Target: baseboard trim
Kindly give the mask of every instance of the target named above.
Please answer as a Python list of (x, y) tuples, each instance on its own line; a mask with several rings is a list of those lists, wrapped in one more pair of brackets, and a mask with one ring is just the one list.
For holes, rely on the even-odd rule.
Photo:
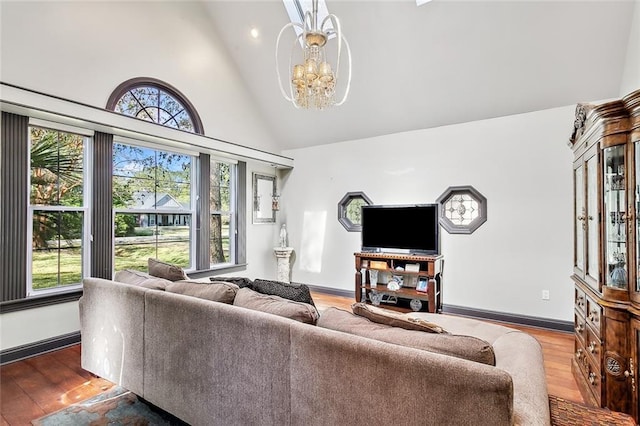
[(354, 303), (355, 301), (354, 291), (349, 290), (332, 288), (328, 287), (314, 285), (306, 284), (310, 290), (315, 292), (350, 298), (354, 298)]
[(0, 351), (0, 365), (2, 365), (10, 363), (60, 349), (80, 343), (81, 341), (80, 331), (77, 331), (63, 335), (24, 345)]
[(487, 319), (501, 322), (508, 323), (567, 332), (574, 332), (574, 327), (573, 322), (550, 319), (521, 315), (510, 314), (486, 310), (477, 309), (466, 307), (443, 304), (443, 312), (468, 317)]

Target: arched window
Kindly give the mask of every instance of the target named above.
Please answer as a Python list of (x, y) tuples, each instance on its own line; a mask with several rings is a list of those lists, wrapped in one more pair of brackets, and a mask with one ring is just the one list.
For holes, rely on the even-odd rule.
[(134, 78), (124, 82), (117, 87), (111, 95), (107, 103), (107, 109), (126, 115), (165, 126), (198, 134), (204, 134), (202, 123), (195, 109), (185, 96), (172, 86), (157, 79), (151, 78)]

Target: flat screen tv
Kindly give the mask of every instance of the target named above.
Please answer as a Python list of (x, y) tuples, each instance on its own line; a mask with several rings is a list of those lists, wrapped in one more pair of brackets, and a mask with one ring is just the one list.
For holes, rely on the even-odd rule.
[(440, 250), (439, 243), (439, 204), (421, 204), (417, 205), (370, 205), (362, 207), (362, 252), (385, 252), (427, 255), (439, 254)]

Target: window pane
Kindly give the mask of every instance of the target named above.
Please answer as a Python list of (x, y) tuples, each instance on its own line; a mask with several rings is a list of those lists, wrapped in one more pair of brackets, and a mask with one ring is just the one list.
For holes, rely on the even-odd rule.
[(82, 244), (84, 212), (36, 211), (33, 212), (32, 267), (32, 286), (33, 290), (39, 290), (80, 283), (82, 278)]
[(120, 98), (113, 110), (120, 113), (156, 123), (169, 127), (187, 131), (194, 132), (193, 122), (189, 114), (185, 109), (184, 105), (177, 99), (164, 90), (157, 87), (147, 86), (143, 86), (133, 88)]
[(30, 198), (30, 205), (50, 205), (83, 206), (83, 176), (84, 138), (79, 135), (32, 127), (30, 131), (31, 146), (30, 150), (31, 168), (30, 181), (31, 185)]
[(231, 173), (231, 165), (226, 163), (221, 163), (214, 161), (211, 162), (210, 183), (210, 208), (212, 212), (231, 211), (231, 193), (230, 189)]
[(228, 215), (213, 214), (211, 217), (210, 259), (210, 263), (213, 264), (225, 263), (230, 261), (230, 216)]
[(177, 265), (184, 268), (190, 267), (190, 231), (191, 215), (182, 215), (172, 214), (170, 215), (157, 215), (158, 220), (157, 229), (158, 238), (157, 249), (157, 258), (162, 261)]

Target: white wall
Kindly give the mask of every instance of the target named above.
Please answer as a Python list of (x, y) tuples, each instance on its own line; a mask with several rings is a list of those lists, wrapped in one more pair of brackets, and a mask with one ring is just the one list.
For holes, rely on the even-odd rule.
[(77, 302), (69, 302), (40, 308), (0, 314), (0, 350), (8, 349), (75, 332), (79, 330), (79, 311)]
[[(255, 108), (226, 51), (212, 27), (207, 13), (199, 2), (14, 2), (0, 1), (0, 81), (103, 108), (109, 96), (119, 83), (133, 77), (154, 77), (173, 85), (191, 101), (202, 119), (206, 135), (266, 151), (276, 152), (280, 150), (267, 124)], [(78, 304), (74, 302), (0, 315), (0, 350), (7, 349), (79, 330)], [(253, 277), (275, 277), (275, 261), (272, 250), (276, 236), (275, 225), (251, 225), (251, 211), (248, 211), (248, 268), (246, 274)], [(251, 172), (255, 169), (276, 175), (272, 168), (250, 163), (248, 167), (247, 192), (249, 209), (251, 205)]]
[(0, 35), (2, 42), (0, 61), (0, 79), (4, 82), (104, 108), (109, 96), (120, 83), (134, 77), (154, 77), (173, 85), (191, 101), (201, 117), (206, 135), (255, 148), (276, 152), (280, 149), (273, 137), (269, 126), (257, 111), (231, 60), (212, 26), (206, 10), (200, 2), (59, 2), (12, 2), (2, 1)]
[[(488, 199), (488, 221), (471, 235), (451, 235), (442, 230), (441, 250), (445, 257), (444, 304), (570, 321), (572, 317), (572, 283), (569, 277), (572, 272), (572, 151), (566, 144), (572, 129), (574, 105), (525, 114), (302, 149), (285, 151), (284, 155), (294, 158), (296, 166), (287, 177), (281, 199), (292, 246), (296, 249), (293, 281), (353, 291), (355, 273), (353, 253), (360, 249), (360, 233), (348, 233), (337, 221), (337, 204), (347, 191), (363, 191), (377, 204), (429, 203), (434, 201), (451, 185), (472, 185)], [(550, 301), (541, 301), (542, 289), (550, 289)]]
[(634, 4), (634, 13), (630, 31), (624, 70), (622, 77), (622, 81), (620, 91), (620, 96), (623, 97), (633, 91), (640, 89), (640, 1), (636, 0)]

